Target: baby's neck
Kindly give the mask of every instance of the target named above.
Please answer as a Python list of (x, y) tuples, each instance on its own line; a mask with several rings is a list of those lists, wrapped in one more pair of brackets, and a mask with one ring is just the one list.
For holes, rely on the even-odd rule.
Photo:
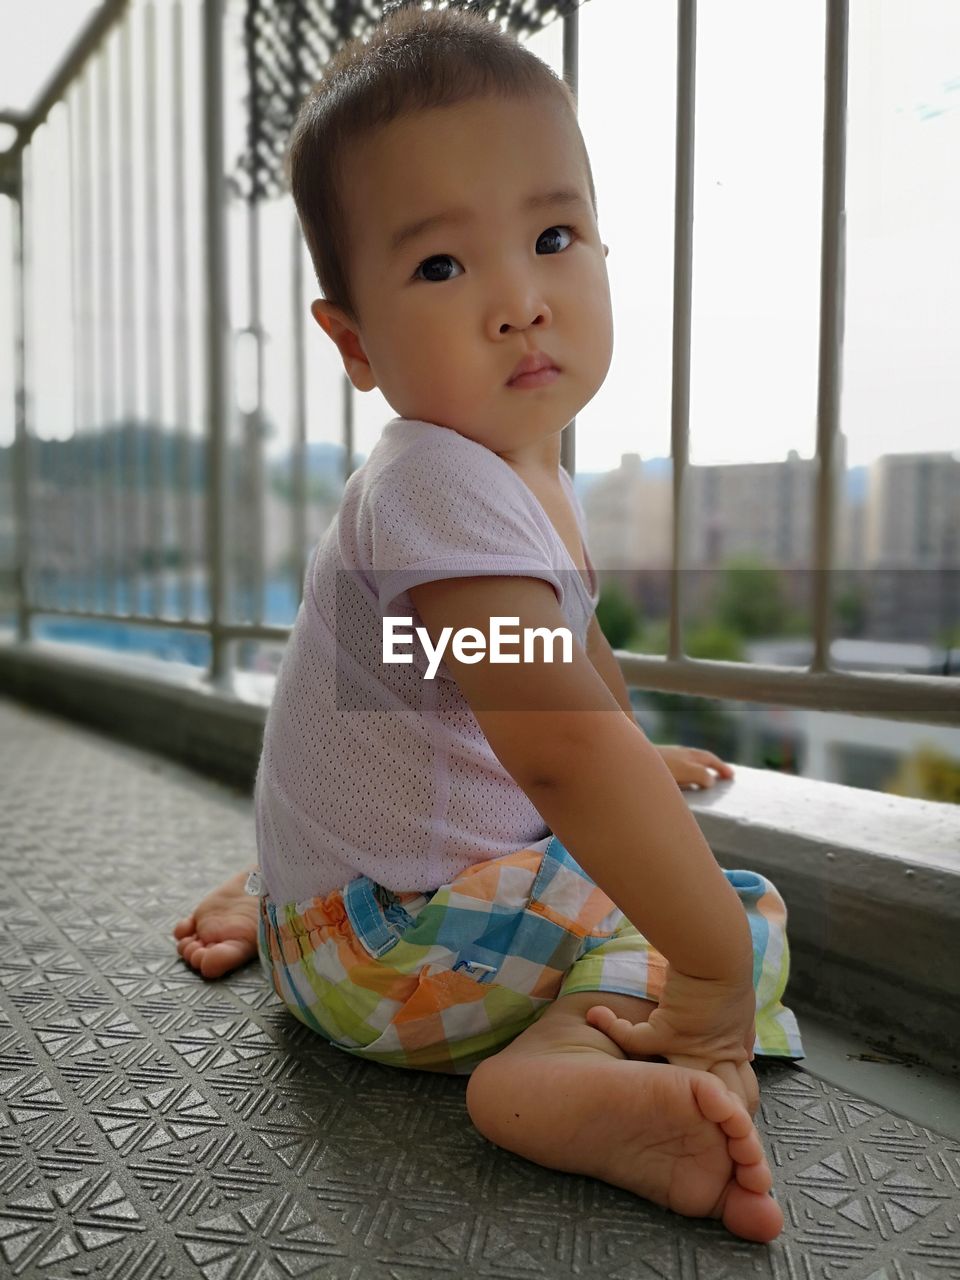
[(561, 452), (560, 445), (560, 434), (523, 449), (505, 450), (497, 454), (516, 471), (535, 476), (548, 481), (558, 479)]

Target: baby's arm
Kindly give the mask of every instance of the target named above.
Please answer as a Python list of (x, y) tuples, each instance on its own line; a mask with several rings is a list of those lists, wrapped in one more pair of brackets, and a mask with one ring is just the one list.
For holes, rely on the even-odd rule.
[(594, 613), (591, 618), (586, 638), (585, 651), (593, 666), (603, 680), (613, 697), (632, 723), (636, 720), (625, 681), (618, 663)]
[[(503, 664), (458, 662), (448, 648), (445, 659), (497, 757), (538, 809), (545, 822), (583, 868), (678, 971), (695, 978), (736, 983), (751, 982), (752, 948), (749, 923), (738, 897), (722, 873), (662, 758), (633, 719), (627, 718), (582, 648), (574, 642), (572, 662)], [(435, 644), (443, 627), (476, 627), (487, 637), (492, 615), (519, 619), (519, 629), (566, 627), (552, 588), (543, 580), (518, 577), (478, 577), (438, 581), (410, 589), (410, 595)]]
[(534, 802), (546, 823), (590, 875), (677, 970), (696, 978), (734, 980), (752, 971), (752, 944), (748, 920), (742, 905), (718, 865), (660, 754), (639, 728), (617, 712), (583, 712), (583, 738), (571, 741), (554, 755), (555, 773), (537, 788)]

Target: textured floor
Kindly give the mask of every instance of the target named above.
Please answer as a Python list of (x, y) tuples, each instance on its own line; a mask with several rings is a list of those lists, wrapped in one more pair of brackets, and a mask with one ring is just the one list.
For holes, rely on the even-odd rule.
[(363, 1064), (315, 1039), (284, 1011), (254, 964), (220, 983), (206, 983), (178, 958), (171, 926), (218, 878), (256, 858), (250, 799), (74, 725), (0, 701), (0, 1276), (103, 1277), (120, 1280), (189, 1276), (241, 1280), (310, 1276), (334, 1280), (417, 1280), (421, 1277), (602, 1277), (606, 1280), (718, 1280), (773, 1276), (801, 1280), (960, 1280), (960, 1143), (817, 1077), (799, 1065), (757, 1063), (763, 1100), (758, 1122), (787, 1222), (783, 1234), (769, 1246), (740, 1242), (716, 1222), (687, 1220), (594, 1180), (547, 1171), (491, 1146), (473, 1130), (464, 1107), (465, 1080)]

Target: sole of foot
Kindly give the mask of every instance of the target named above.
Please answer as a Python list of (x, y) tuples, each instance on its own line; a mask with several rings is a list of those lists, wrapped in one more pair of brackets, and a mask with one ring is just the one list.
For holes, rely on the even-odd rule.
[(217, 979), (251, 961), (257, 956), (258, 914), (258, 899), (244, 892), (248, 872), (242, 871), (231, 877), (203, 899), (189, 916), (177, 922), (173, 930), (179, 955), (206, 979)]
[(671, 1065), (581, 1052), (510, 1056), (507, 1050), (479, 1064), (468, 1083), (467, 1106), (476, 1128), (494, 1143), (545, 1166), (596, 1177), (688, 1217), (718, 1218), (731, 1233), (753, 1242), (769, 1242), (782, 1232), (783, 1212), (769, 1193), (774, 1182), (756, 1128), (744, 1104), (712, 1074)]

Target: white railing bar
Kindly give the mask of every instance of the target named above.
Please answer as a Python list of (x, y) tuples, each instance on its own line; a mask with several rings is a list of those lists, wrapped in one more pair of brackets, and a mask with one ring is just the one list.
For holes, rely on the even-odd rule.
[[(99, 348), (100, 416), (99, 427), (103, 464), (101, 471), (103, 482), (103, 543), (98, 547), (100, 565), (106, 567), (106, 595), (111, 611), (117, 612), (117, 585), (119, 573), (118, 535), (119, 493), (119, 459), (120, 449), (115, 378), (118, 362), (116, 347), (115, 299), (113, 285), (114, 267), (113, 169), (112, 122), (110, 108), (112, 79), (109, 38), (98, 57), (99, 83), (99, 138), (98, 143), (99, 175), (99, 196), (98, 219), (100, 234), (98, 260), (99, 288), (99, 330), (101, 339)], [(107, 431), (112, 431), (112, 460), (107, 456), (111, 451)]]
[(686, 658), (676, 663), (657, 656), (640, 656), (616, 650), (616, 655), (628, 686), (748, 702), (763, 702), (822, 711), (840, 711), (927, 723), (956, 724), (960, 718), (960, 679), (908, 674), (881, 674), (834, 671), (813, 674), (808, 668), (793, 668)]
[[(118, 424), (124, 424), (115, 437), (118, 453), (124, 440), (127, 454), (125, 475), (118, 474), (117, 497), (120, 509), (119, 533), (127, 609), (139, 609), (141, 573), (135, 559), (142, 544), (143, 493), (139, 464), (140, 442), (138, 403), (141, 377), (137, 337), (143, 318), (143, 300), (136, 276), (135, 241), (135, 184), (133, 164), (132, 40), (132, 9), (126, 12), (118, 28), (119, 87), (118, 138), (116, 177), (120, 205), (119, 306), (118, 343), (121, 361)], [(147, 295), (156, 292), (147, 282)], [(147, 169), (153, 167), (149, 159)]]
[(203, 72), (202, 117), (204, 156), (205, 249), (206, 355), (207, 472), (206, 521), (211, 646), (211, 665), (207, 676), (213, 685), (230, 685), (229, 663), (223, 628), (225, 590), (223, 516), (223, 491), (225, 452), (231, 403), (228, 397), (230, 349), (228, 275), (228, 231), (226, 211), (226, 185), (224, 159), (223, 52), (224, 0), (203, 0)]
[(94, 608), (103, 606), (101, 587), (104, 571), (104, 522), (105, 488), (102, 460), (102, 388), (100, 379), (101, 353), (103, 338), (101, 325), (98, 229), (101, 197), (98, 171), (95, 167), (95, 148), (97, 101), (100, 72), (100, 57), (94, 57), (87, 65), (83, 79), (86, 107), (84, 115), (84, 162), (86, 166), (88, 229), (86, 269), (87, 273), (90, 323), (88, 335), (89, 345), (88, 385), (89, 395), (89, 445), (88, 454), (92, 476), (91, 486), (89, 586), (89, 597)]
[(354, 469), (354, 386), (344, 369), (340, 375), (341, 397), (341, 435), (344, 451), (343, 464), (344, 484), (348, 480)]
[(27, 294), (29, 257), (27, 238), (27, 221), (24, 205), (24, 156), (22, 151), (16, 158), (16, 166), (13, 225), (14, 241), (14, 262), (13, 281), (14, 297), (13, 320), (15, 400), (14, 503), (15, 515), (14, 532), (17, 573), (17, 636), (22, 643), (29, 640), (29, 597), (30, 593), (29, 530), (30, 508), (28, 492), (29, 470), (27, 451), (29, 446), (26, 365), (26, 343), (28, 312)]
[(40, 232), (38, 212), (38, 176), (42, 171), (43, 149), (49, 154), (51, 138), (48, 127), (40, 146), (30, 148), (24, 157), (23, 178), (23, 204), (25, 219), (25, 283), (26, 301), (25, 324), (25, 386), (29, 389), (26, 396), (26, 458), (29, 512), (27, 534), (33, 552), (27, 581), (28, 599), (53, 599), (50, 586), (53, 539), (49, 523), (42, 519), (43, 491), (48, 464), (41, 461), (51, 446), (42, 442), (38, 433), (40, 399), (36, 389), (36, 377), (40, 364), (37, 339), (41, 312), (38, 288), (39, 266), (44, 248)]
[[(562, 70), (563, 78), (572, 92), (576, 106), (579, 101), (579, 10), (575, 8), (572, 12), (564, 15), (562, 21)], [(561, 432), (561, 464), (573, 478), (576, 473), (576, 415)]]
[(87, 417), (85, 410), (87, 369), (85, 351), (88, 325), (84, 316), (90, 302), (83, 281), (85, 252), (80, 249), (84, 242), (80, 152), (81, 126), (80, 118), (81, 86), (77, 81), (65, 93), (67, 178), (69, 201), (68, 219), (71, 293), (71, 351), (73, 382), (72, 411), (72, 432), (69, 445), (70, 457), (72, 526), (73, 530), (70, 557), (70, 604), (75, 607), (84, 603), (81, 581), (88, 568), (88, 558), (84, 553), (87, 525), (81, 508), (82, 494), (86, 491), (82, 430)]
[(186, 193), (187, 187), (185, 126), (183, 103), (185, 92), (184, 62), (186, 41), (182, 0), (175, 0), (171, 10), (172, 78), (173, 215), (172, 220), (173, 260), (174, 347), (172, 353), (175, 393), (175, 420), (179, 442), (178, 542), (180, 553), (180, 614), (186, 618), (192, 611), (189, 570), (195, 546), (193, 511), (191, 496), (193, 491), (192, 460), (192, 434), (190, 426), (191, 383), (190, 378), (191, 318), (186, 285), (188, 278)]
[(97, 374), (100, 344), (96, 284), (96, 224), (95, 213), (96, 183), (93, 165), (94, 95), (95, 64), (89, 63), (80, 78), (78, 121), (80, 203), (84, 220), (80, 251), (82, 301), (85, 309), (86, 322), (78, 351), (83, 363), (85, 395), (82, 408), (85, 433), (85, 447), (81, 449), (81, 457), (89, 469), (86, 490), (85, 550), (84, 565), (86, 576), (85, 604), (92, 609), (98, 604), (98, 586), (100, 571), (101, 519), (99, 455), (100, 449), (97, 422), (99, 395)]
[[(166, 350), (161, 312), (161, 273), (159, 231), (160, 190), (158, 156), (161, 149), (157, 107), (158, 82), (157, 65), (158, 58), (156, 8), (152, 0), (146, 0), (143, 9), (141, 55), (145, 68), (145, 82), (143, 135), (146, 163), (144, 260), (146, 265), (148, 303), (146, 318), (147, 350), (146, 421), (151, 427), (150, 446), (151, 463), (147, 486), (150, 563), (152, 570), (152, 612), (159, 614), (162, 608), (164, 525), (167, 486), (164, 471), (166, 461), (163, 392)], [(186, 278), (174, 279), (172, 292), (177, 292), (186, 285)], [(133, 11), (126, 18), (127, 25), (132, 23)]]
[[(56, 450), (56, 485), (63, 517), (50, 522), (54, 532), (51, 539), (55, 558), (53, 578), (59, 593), (62, 583), (73, 577), (76, 555), (76, 544), (72, 536), (65, 547), (64, 528), (75, 525), (74, 453), (72, 443), (64, 440)], [(70, 180), (70, 165), (69, 104), (64, 96), (55, 138), (56, 150), (57, 198), (61, 215), (66, 219), (67, 229), (66, 242), (67, 268), (72, 282), (72, 260), (70, 256), (73, 237)], [(71, 380), (71, 396), (75, 395), (76, 379), (74, 370)], [(72, 329), (72, 313), (68, 313), (67, 319)], [(71, 282), (69, 286), (72, 306), (73, 287)], [(66, 291), (59, 296), (66, 302)]]
[[(49, 543), (46, 526), (40, 517), (42, 497), (40, 460), (41, 445), (35, 430), (37, 419), (37, 397), (35, 391), (26, 393), (25, 402), (25, 446), (27, 482), (33, 489), (28, 495), (27, 539), (33, 552), (28, 580), (28, 599), (43, 600)], [(24, 387), (34, 388), (37, 363), (35, 336), (37, 331), (36, 317), (38, 313), (36, 279), (41, 250), (36, 211), (36, 181), (38, 166), (35, 151), (25, 155), (22, 176), (22, 202), (25, 220), (24, 248), (25, 254), (25, 342)]]
[(237, 576), (249, 590), (251, 614), (250, 621), (260, 623), (263, 619), (264, 587), (264, 448), (262, 434), (264, 390), (264, 334), (262, 326), (261, 285), (261, 210), (259, 200), (251, 198), (247, 202), (248, 321), (245, 332), (253, 337), (256, 381), (256, 402), (252, 409), (243, 414), (243, 438), (241, 471), (246, 487), (246, 502), (238, 512), (236, 506), (237, 494), (233, 495), (233, 526), (236, 530), (235, 545), (246, 549)]
[(818, 477), (817, 481), (814, 558), (816, 570), (813, 595), (814, 651), (810, 672), (829, 671), (833, 606), (832, 577), (837, 490), (836, 455), (840, 410), (845, 282), (845, 181), (848, 44), (848, 0), (827, 0), (826, 19), (821, 269), (817, 430)]
[(671, 660), (678, 661), (682, 654), (682, 573), (684, 561), (685, 486), (689, 457), (689, 428), (695, 131), (696, 67), (696, 0), (678, 0), (676, 115), (673, 309), (671, 419), (671, 448), (673, 493), (670, 609), (668, 654)]
[(86, 572), (88, 565), (82, 550), (85, 540), (86, 523), (81, 516), (81, 493), (85, 491), (81, 433), (86, 417), (84, 409), (86, 401), (86, 356), (80, 354), (85, 342), (87, 325), (82, 314), (89, 301), (82, 280), (82, 263), (86, 256), (80, 254), (83, 215), (80, 196), (81, 166), (79, 161), (80, 109), (80, 86), (76, 82), (65, 95), (66, 115), (67, 178), (69, 197), (68, 225), (70, 241), (71, 301), (71, 331), (73, 390), (72, 434), (70, 442), (72, 523), (73, 529), (71, 556), (71, 604), (75, 607), (82, 603), (80, 591), (81, 571)]
[(42, 600), (44, 580), (45, 527), (38, 514), (41, 506), (39, 463), (41, 446), (36, 436), (37, 406), (34, 378), (37, 365), (35, 346), (37, 305), (36, 268), (40, 258), (40, 247), (35, 206), (37, 163), (33, 149), (24, 154), (21, 172), (21, 201), (24, 217), (24, 419), (25, 425), (24, 446), (26, 482), (28, 487), (26, 538), (30, 549), (29, 570), (24, 582), (28, 600)]
[(308, 528), (307, 519), (306, 465), (307, 408), (306, 393), (306, 338), (303, 241), (300, 227), (295, 214), (291, 217), (291, 289), (293, 346), (292, 359), (292, 389), (294, 437), (291, 480), (292, 486), (291, 535), (293, 572), (295, 576), (295, 592), (301, 591), (306, 571)]
[(35, 131), (45, 120), (51, 108), (61, 100), (70, 84), (76, 79), (102, 49), (112, 27), (124, 13), (131, 0), (103, 0), (90, 18), (28, 112), (23, 114), (13, 113), (6, 118), (18, 128), (18, 137), (3, 158), (13, 159), (28, 146)]

